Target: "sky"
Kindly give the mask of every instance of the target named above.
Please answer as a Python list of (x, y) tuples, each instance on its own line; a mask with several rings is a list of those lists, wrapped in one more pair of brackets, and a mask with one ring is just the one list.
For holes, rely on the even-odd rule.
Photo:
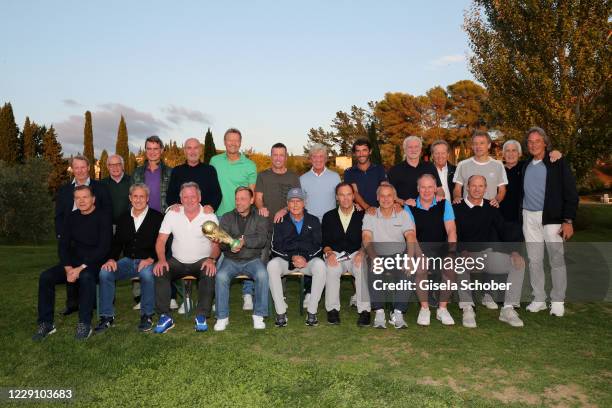
[(469, 49), (467, 38), (461, 27), (468, 0), (436, 2), (398, 1), (245, 1), (223, 2), (201, 1), (107, 1), (103, 2), (0, 0), (2, 15), (0, 27), (0, 103), (11, 102), (18, 125), (22, 128), (26, 115), (39, 124), (54, 125), (67, 155), (83, 150), (84, 111), (92, 111), (95, 153), (98, 158), (103, 148), (113, 153), (120, 116), (125, 115), (131, 150), (138, 150), (147, 136), (157, 133), (165, 142), (171, 139), (180, 143), (191, 136), (203, 140), (207, 128), (211, 127), (217, 147), (222, 148), (223, 132), (230, 127), (236, 127), (243, 132), (243, 147), (267, 153), (271, 145), (281, 140), (293, 153), (301, 154), (310, 127), (327, 127), (338, 110), (348, 111), (352, 105), (366, 107), (368, 101), (381, 100), (386, 92), (405, 92), (418, 95), (437, 85), (446, 86), (462, 79), (473, 79), (466, 62)]

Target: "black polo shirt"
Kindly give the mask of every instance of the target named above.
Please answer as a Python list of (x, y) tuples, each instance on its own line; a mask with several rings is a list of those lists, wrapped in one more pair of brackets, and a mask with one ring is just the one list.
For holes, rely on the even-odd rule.
[(376, 195), (376, 191), (381, 182), (387, 180), (387, 178), (383, 166), (375, 164), (371, 164), (366, 171), (360, 170), (357, 165), (355, 165), (347, 169), (344, 174), (344, 181), (348, 183), (354, 183), (357, 185), (358, 191), (361, 196), (368, 205), (377, 207), (378, 203)]
[(414, 199), (418, 196), (417, 185), (417, 180), (424, 174), (430, 174), (435, 177), (437, 186), (441, 187), (442, 185), (436, 169), (433, 163), (420, 160), (416, 167), (411, 166), (404, 160), (403, 162), (394, 166), (389, 170), (388, 175), (389, 182), (394, 186), (397, 191), (398, 198), (403, 200)]

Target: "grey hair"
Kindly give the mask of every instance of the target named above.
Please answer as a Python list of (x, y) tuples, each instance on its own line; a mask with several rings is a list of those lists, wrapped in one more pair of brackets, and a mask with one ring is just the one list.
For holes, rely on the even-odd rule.
[(198, 194), (201, 196), (201, 191), (199, 185), (195, 182), (186, 182), (181, 185), (180, 190), (179, 196), (181, 196), (184, 189), (189, 188), (195, 188)]
[(309, 149), (308, 155), (310, 158), (313, 154), (321, 151), (324, 152), (326, 157), (328, 156), (328, 150), (327, 146), (324, 145), (319, 143), (315, 143), (311, 145)]
[(435, 141), (431, 144), (430, 150), (433, 155), (434, 149), (435, 147), (440, 145), (444, 145), (446, 148), (448, 154), (450, 151), (450, 147), (449, 143), (444, 140), (440, 139)]
[(435, 186), (437, 183), (436, 177), (429, 173), (424, 173), (418, 178), (417, 183), (417, 188), (420, 184), (421, 180), (427, 178), (433, 181)]
[(135, 190), (139, 188), (144, 190), (148, 198), (150, 194), (150, 192), (149, 187), (144, 183), (136, 183), (132, 185), (131, 185), (129, 189), (129, 195), (131, 196)]
[(380, 195), (380, 193), (381, 189), (385, 188), (389, 188), (392, 189), (393, 192), (395, 197), (397, 197), (397, 193), (396, 189), (393, 185), (388, 182), (381, 182), (376, 191), (376, 193), (377, 199)]
[(122, 156), (118, 154), (113, 154), (109, 156), (108, 155), (107, 162), (107, 167), (108, 165), (108, 161), (113, 157), (118, 157), (122, 166), (122, 167), (126, 167), (125, 166), (124, 160)]
[(543, 138), (545, 143), (547, 147), (551, 145), (550, 139), (546, 132), (540, 127), (535, 126), (528, 129), (525, 136), (525, 141), (527, 142), (529, 135), (533, 133), (537, 133)]
[(505, 153), (507, 147), (513, 144), (516, 145), (520, 157), (522, 154), (522, 147), (520, 143), (516, 140), (512, 139), (508, 140), (503, 144), (502, 150), (502, 153)]
[(421, 137), (415, 135), (411, 135), (411, 136), (406, 137), (403, 142), (402, 145), (404, 151), (406, 150), (406, 146), (408, 142), (415, 140), (417, 140), (422, 148), (423, 142)]

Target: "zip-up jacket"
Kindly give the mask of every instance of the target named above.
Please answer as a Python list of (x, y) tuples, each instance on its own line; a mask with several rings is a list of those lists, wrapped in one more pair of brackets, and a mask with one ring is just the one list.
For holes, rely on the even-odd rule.
[(274, 224), (271, 247), (272, 255), (281, 257), (289, 262), (290, 266), (292, 265), (291, 258), (296, 255), (304, 257), (308, 261), (316, 257), (320, 257), (322, 249), (321, 245), (322, 239), (321, 225), (317, 217), (310, 214), (305, 209), (304, 213), (303, 224), (299, 235), (289, 213), (284, 217), (282, 223)]

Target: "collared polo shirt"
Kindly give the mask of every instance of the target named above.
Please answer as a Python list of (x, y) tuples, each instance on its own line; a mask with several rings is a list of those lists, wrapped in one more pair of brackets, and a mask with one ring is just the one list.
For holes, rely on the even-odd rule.
[(376, 191), (381, 182), (386, 181), (387, 177), (383, 166), (375, 164), (371, 164), (364, 172), (356, 165), (353, 166), (347, 169), (344, 174), (344, 180), (345, 182), (357, 185), (358, 191), (361, 196), (368, 205), (377, 207), (378, 205)]
[(194, 263), (203, 258), (210, 256), (212, 248), (211, 241), (203, 235), (201, 228), (202, 224), (207, 221), (213, 221), (218, 224), (218, 218), (213, 214), (204, 214), (202, 211), (202, 206), (200, 206), (200, 210), (197, 216), (190, 222), (186, 215), (182, 206), (179, 211), (168, 211), (165, 215), (161, 226), (159, 232), (166, 234), (173, 234), (172, 248), (172, 256), (180, 262), (185, 264)]
[(226, 153), (221, 153), (211, 158), (210, 164), (216, 169), (218, 179), (222, 194), (222, 200), (216, 213), (219, 217), (235, 208), (235, 189), (240, 186), (248, 187), (256, 184), (257, 176), (256, 164), (241, 153), (238, 159), (234, 161), (228, 160)]

